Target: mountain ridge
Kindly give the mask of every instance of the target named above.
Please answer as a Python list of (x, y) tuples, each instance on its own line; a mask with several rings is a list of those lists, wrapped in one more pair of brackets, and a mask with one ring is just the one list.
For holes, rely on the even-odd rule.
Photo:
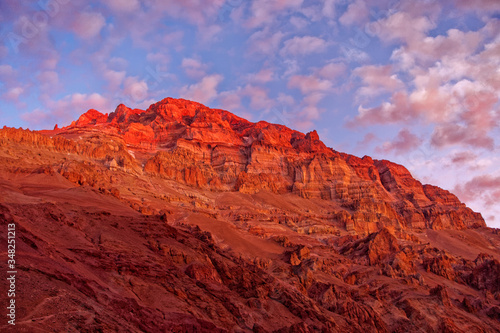
[[(472, 212), (450, 192), (415, 180), (404, 166), (366, 156), (362, 158), (325, 148), (316, 132), (305, 134), (265, 122), (252, 123), (222, 110), (214, 112), (198, 103), (168, 99), (153, 105), (148, 111), (119, 106), (114, 113), (106, 115), (91, 109), (69, 126), (46, 131), (0, 128), (0, 224), (16, 226), (17, 328), (31, 332), (50, 329), (56, 332), (276, 332), (494, 332), (500, 330), (500, 236), (497, 230), (486, 227), (480, 214)], [(7, 234), (0, 232), (0, 247), (7, 248)], [(0, 290), (8, 290), (7, 279), (0, 280)], [(2, 332), (10, 328), (0, 322)]]
[[(451, 228), (482, 227), (486, 225), (480, 214), (473, 212), (448, 191), (422, 184), (414, 178), (404, 166), (385, 160), (374, 160), (368, 156), (361, 158), (328, 148), (320, 139), (316, 131), (305, 134), (282, 125), (272, 124), (263, 121), (252, 123), (225, 110), (211, 109), (199, 103), (181, 99), (167, 98), (151, 105), (147, 110), (132, 109), (121, 104), (109, 115), (90, 109), (70, 125), (46, 134), (68, 137), (98, 131), (122, 137), (128, 148), (143, 151), (143, 171), (156, 176), (183, 182), (189, 185), (220, 191), (236, 191), (254, 193), (260, 190), (267, 190), (277, 193), (293, 193), (305, 198), (318, 198), (336, 201), (343, 207), (354, 212), (352, 220), (343, 220), (344, 226), (348, 224), (358, 232), (368, 232), (381, 229), (385, 226), (420, 228)], [(368, 223), (355, 223), (362, 218)]]

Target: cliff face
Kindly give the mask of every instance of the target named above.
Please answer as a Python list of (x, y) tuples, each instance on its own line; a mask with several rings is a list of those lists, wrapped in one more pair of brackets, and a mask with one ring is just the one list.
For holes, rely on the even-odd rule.
[[(303, 134), (279, 125), (249, 122), (225, 111), (208, 109), (201, 104), (168, 98), (142, 111), (121, 105), (109, 116), (91, 109), (68, 127), (39, 132), (6, 128), (0, 130), (0, 225), (16, 225), (16, 267), (18, 271), (17, 318), (20, 331), (35, 332), (50, 329), (56, 332), (414, 332), (494, 332), (500, 330), (500, 236), (498, 231), (486, 227), (480, 214), (474, 213), (448, 191), (416, 181), (403, 166), (366, 157), (360, 158), (326, 148), (316, 132)], [(7, 249), (7, 233), (0, 233), (0, 248)], [(0, 290), (8, 290), (6, 278), (0, 281)], [(10, 328), (2, 321), (0, 332)]]
[(459, 229), (486, 226), (482, 217), (465, 206), (451, 193), (429, 185), (423, 185), (412, 177), (406, 168), (391, 162), (374, 160), (369, 157), (359, 158), (327, 148), (315, 132), (304, 134), (279, 125), (263, 122), (253, 123), (222, 110), (214, 110), (190, 101), (167, 98), (151, 106), (146, 110), (131, 109), (121, 104), (110, 116), (91, 109), (70, 126), (57, 131), (57, 136), (67, 137), (110, 134), (118, 137), (129, 150), (140, 152), (144, 172), (150, 175), (213, 191), (237, 191), (250, 194), (265, 190), (275, 193), (293, 193), (304, 198), (315, 198), (333, 201), (339, 205), (339, 211), (346, 212), (340, 221), (345, 227), (360, 233), (372, 232), (387, 226), (415, 229)]

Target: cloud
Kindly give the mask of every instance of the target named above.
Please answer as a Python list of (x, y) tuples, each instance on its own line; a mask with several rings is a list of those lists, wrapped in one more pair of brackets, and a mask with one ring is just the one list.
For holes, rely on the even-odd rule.
[(332, 85), (331, 81), (318, 78), (314, 75), (304, 76), (306, 75), (295, 75), (289, 78), (288, 84), (288, 88), (296, 88), (300, 90), (304, 94), (308, 94), (314, 92), (325, 92), (332, 89)]
[(296, 29), (301, 30), (305, 28), (306, 28), (309, 23), (307, 20), (301, 17), (296, 16), (292, 16), (290, 19), (290, 22)]
[(250, 18), (246, 21), (245, 26), (249, 28), (256, 28), (269, 23), (270, 22), (274, 22), (276, 17), (277, 16), (289, 10), (298, 9), (302, 5), (303, 0), (289, 0), (285, 1), (281, 0), (255, 0), (251, 3), (250, 10)]
[(220, 83), (223, 79), (222, 75), (215, 74), (204, 77), (200, 82), (181, 88), (180, 93), (181, 97), (192, 100), (202, 103), (207, 104), (216, 98), (218, 94), (217, 92), (217, 88)]
[(326, 17), (330, 19), (334, 19), (336, 16), (336, 10), (335, 6), (336, 4), (336, 0), (325, 0), (323, 6), (322, 10), (322, 14)]
[(356, 0), (355, 2), (351, 3), (348, 7), (346, 11), (339, 19), (339, 21), (341, 24), (349, 26), (349, 25), (360, 24), (364, 23), (368, 18), (369, 14), (369, 10), (365, 2), (366, 1)]
[(402, 122), (407, 122), (416, 119), (418, 116), (410, 105), (406, 91), (395, 92), (391, 97), (390, 102), (384, 102), (379, 106), (371, 108), (364, 108), (361, 104), (358, 108), (358, 115), (353, 119), (346, 122), (347, 127), (351, 127), (379, 124), (388, 124)]
[(333, 63), (333, 62), (327, 64), (318, 70), (318, 74), (323, 78), (330, 80), (334, 80), (345, 73), (347, 70), (347, 66), (342, 63)]
[(500, 11), (500, 2), (493, 0), (454, 0), (455, 3), (460, 7), (467, 10), (473, 10), (483, 12), (496, 12)]
[(261, 84), (270, 82), (274, 80), (274, 71), (269, 68), (265, 68), (260, 70), (260, 71), (256, 73), (252, 73), (247, 76), (248, 81)]
[[(449, 29), (444, 35), (426, 36), (426, 29), (432, 25), (423, 24), (424, 20), (416, 20), (422, 23), (414, 36), (406, 36), (403, 30), (400, 35), (390, 35), (382, 29), (378, 32), (388, 41), (398, 41), (404, 44), (393, 52), (391, 59), (396, 64), (383, 66), (363, 66), (354, 70), (353, 74), (361, 78), (362, 85), (355, 94), (358, 100), (364, 98), (363, 103), (358, 108), (358, 114), (354, 119), (347, 122), (347, 126), (420, 122), (433, 128), (430, 144), (435, 148), (441, 149), (453, 146), (460, 146), (494, 150), (496, 137), (493, 133), (500, 125), (499, 99), (500, 79), (498, 70), (500, 63), (497, 55), (500, 48), (500, 42), (497, 37), (500, 30), (500, 26), (489, 21), (480, 30), (463, 32), (457, 29)], [(390, 99), (377, 106), (367, 108), (363, 105), (374, 101), (378, 95), (392, 91)], [(404, 77), (407, 83), (402, 83), (399, 77)], [(484, 44), (485, 39), (492, 41)], [(390, 22), (390, 16), (385, 23)]]
[(220, 104), (223, 109), (228, 110), (233, 113), (241, 108), (241, 98), (239, 93), (235, 91), (226, 91), (220, 93), (218, 99)]
[(275, 103), (269, 98), (267, 89), (260, 86), (248, 84), (243, 88), (241, 92), (243, 96), (246, 96), (250, 98), (250, 107), (255, 110), (269, 109), (273, 107)]
[(487, 207), (493, 206), (497, 205), (500, 200), (500, 176), (486, 175), (479, 175), (466, 182), (463, 184), (458, 184), (454, 190), (461, 199), (465, 201), (480, 201)]
[(25, 92), (25, 88), (24, 88), (20, 86), (16, 86), (18, 87), (13, 87), (8, 89), (2, 96), (2, 98), (6, 99), (8, 101), (16, 103), (19, 102), (19, 99), (21, 95)]
[(148, 14), (161, 17), (164, 13), (176, 19), (185, 19), (190, 23), (198, 26), (199, 27), (204, 27), (208, 25), (210, 21), (214, 21), (220, 9), (224, 4), (226, 0), (172, 0), (168, 1), (158, 0), (152, 0), (146, 3), (150, 11)]
[(0, 79), (5, 80), (5, 78), (8, 78), (13, 76), (16, 72), (16, 71), (12, 66), (8, 65), (0, 65)]
[(200, 78), (206, 75), (206, 71), (208, 66), (204, 64), (199, 60), (192, 58), (184, 58), (182, 61), (181, 67), (182, 67), (187, 75), (191, 78), (199, 79)]
[(478, 48), (484, 37), (480, 32), (475, 31), (465, 32), (455, 29), (449, 29), (446, 35), (439, 35), (434, 37), (422, 36), (420, 39), (416, 38), (411, 39), (409, 44), (401, 47), (393, 51), (391, 59), (398, 63), (401, 68), (408, 69), (417, 64), (423, 66), (432, 66), (438, 60), (443, 60), (448, 64), (459, 64), (466, 65), (465, 58), (474, 53)]
[(140, 4), (138, 0), (108, 0), (107, 2), (106, 0), (106, 5), (115, 12), (120, 13), (122, 12), (129, 13), (137, 11), (140, 7)]
[(284, 46), (280, 52), (281, 56), (291, 56), (306, 55), (316, 53), (320, 53), (325, 51), (327, 46), (327, 42), (320, 38), (312, 36), (307, 36), (301, 37), (295, 36), (295, 37), (284, 42)]
[(170, 58), (169, 55), (163, 52), (151, 52), (146, 55), (146, 59), (147, 61), (163, 65), (164, 66), (170, 62)]
[(451, 163), (459, 165), (466, 164), (474, 161), (478, 159), (478, 157), (474, 152), (470, 151), (462, 151), (460, 152), (454, 153), (451, 157)]
[(102, 77), (107, 81), (108, 81), (110, 91), (117, 91), (120, 87), (124, 81), (126, 76), (126, 71), (118, 71), (107, 69), (103, 72)]
[(137, 77), (128, 77), (124, 80), (123, 87), (123, 92), (124, 96), (126, 96), (131, 99), (131, 101), (137, 104), (148, 98), (149, 94), (149, 88), (147, 82), (143, 80), (141, 80)]
[(93, 12), (82, 12), (77, 15), (73, 24), (73, 30), (80, 38), (88, 40), (95, 38), (99, 35), (102, 29), (105, 25), (106, 21), (104, 17), (101, 13)]
[(269, 28), (265, 28), (254, 33), (250, 36), (248, 40), (249, 46), (249, 52), (252, 54), (258, 54), (271, 55), (275, 53), (279, 48), (282, 39), (284, 38), (285, 34), (279, 31), (272, 33)]
[(59, 76), (57, 72), (55, 71), (44, 71), (37, 75), (37, 78), (40, 84), (40, 88), (43, 94), (49, 92), (53, 93), (57, 91), (59, 87)]
[(397, 135), (391, 142), (386, 142), (381, 146), (376, 148), (375, 150), (380, 153), (387, 153), (402, 154), (414, 150), (419, 147), (422, 141), (419, 137), (412, 133), (407, 129), (401, 129)]
[(68, 95), (58, 100), (51, 100), (48, 95), (43, 95), (42, 100), (44, 104), (45, 108), (35, 108), (33, 111), (21, 114), (21, 118), (31, 126), (39, 129), (48, 128), (52, 128), (56, 123), (60, 124), (67, 125), (89, 109), (95, 109), (104, 113), (109, 112), (112, 110), (110, 103), (105, 97), (97, 93), (88, 94), (74, 93), (75, 94)]
[(484, 148), (492, 151), (494, 147), (494, 140), (483, 131), (473, 131), (467, 127), (459, 124), (455, 124), (447, 124), (436, 126), (431, 138), (431, 144), (436, 147), (440, 148), (455, 145), (465, 145), (478, 148)]
[(368, 146), (369, 146), (379, 139), (378, 138), (375, 134), (370, 132), (364, 135), (363, 139), (357, 142), (356, 147), (357, 150), (361, 150), (366, 151)]
[(387, 43), (402, 42), (409, 44), (416, 40), (422, 40), (425, 36), (427, 32), (436, 27), (435, 23), (425, 16), (414, 16), (408, 12), (398, 11), (387, 17), (371, 23), (367, 26), (368, 30), (374, 32), (383, 41)]
[(391, 65), (380, 66), (368, 65), (356, 68), (353, 72), (353, 75), (361, 78), (363, 86), (356, 91), (357, 99), (365, 99), (374, 97), (387, 92), (392, 92), (400, 90), (405, 87), (404, 83), (398, 78), (397, 74), (394, 73)]

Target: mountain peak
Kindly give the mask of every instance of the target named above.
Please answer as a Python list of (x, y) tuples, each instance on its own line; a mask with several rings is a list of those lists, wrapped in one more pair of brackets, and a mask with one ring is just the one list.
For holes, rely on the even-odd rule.
[(87, 131), (93, 139), (96, 135), (96, 125), (102, 136), (120, 137), (131, 151), (136, 151), (142, 171), (151, 176), (169, 179), (192, 186), (214, 191), (237, 191), (245, 193), (256, 193), (260, 191), (269, 191), (277, 193), (292, 193), (304, 198), (316, 198), (334, 202), (349, 213), (340, 217), (345, 228), (361, 233), (373, 232), (383, 227), (402, 229), (448, 228), (461, 229), (486, 225), (481, 215), (474, 212), (458, 201), (453, 194), (435, 187), (424, 186), (411, 175), (405, 167), (385, 160), (379, 161), (367, 156), (360, 158), (347, 154), (337, 152), (323, 144), (316, 130), (305, 134), (281, 125), (261, 121), (254, 123), (223, 110), (209, 108), (199, 103), (182, 99), (166, 98), (151, 105), (147, 110), (133, 109), (121, 104), (108, 116), (90, 109), (71, 125), (57, 131), (57, 135), (72, 138), (75, 131), (84, 139)]
[(75, 125), (78, 126), (95, 125), (99, 123), (103, 123), (107, 121), (108, 117), (108, 115), (107, 114), (103, 114), (100, 112), (94, 109), (89, 109), (88, 111), (81, 115), (77, 121), (76, 121)]
[(108, 115), (104, 115), (97, 110), (90, 110), (85, 113), (75, 122), (63, 129), (62, 136), (65, 132), (70, 132), (77, 128), (80, 132), (84, 126), (90, 128), (98, 124), (104, 133), (108, 127), (110, 132), (115, 132), (117, 125), (127, 143), (132, 145), (147, 146), (154, 150), (162, 146), (175, 146), (178, 140), (194, 140), (207, 143), (221, 143), (246, 146), (255, 143), (298, 150), (304, 152), (312, 152), (316, 151), (331, 152), (320, 139), (316, 131), (311, 132), (306, 135), (285, 126), (261, 121), (254, 123), (235, 115), (228, 111), (217, 109), (212, 109), (202, 104), (188, 100), (168, 97), (149, 106), (146, 110), (132, 109), (123, 104), (118, 105), (114, 112)]

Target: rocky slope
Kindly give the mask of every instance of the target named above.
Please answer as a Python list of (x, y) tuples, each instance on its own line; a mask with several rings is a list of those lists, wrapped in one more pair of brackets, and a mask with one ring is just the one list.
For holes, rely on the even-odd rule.
[[(6, 128), (0, 131), (0, 221), (3, 226), (14, 223), (17, 230), (18, 300), (17, 327), (18, 331), (95, 332), (395, 332), (500, 332), (500, 237), (497, 231), (486, 227), (481, 215), (470, 210), (448, 191), (416, 181), (403, 166), (366, 157), (360, 158), (328, 149), (314, 132), (304, 134), (266, 122), (252, 123), (222, 110), (212, 110), (200, 104), (184, 100), (166, 99), (145, 110), (130, 109), (122, 105), (109, 115), (91, 109), (68, 127), (38, 132)], [(6, 233), (0, 234), (0, 247), (7, 249)], [(5, 291), (8, 283), (3, 280), (0, 286)], [(0, 330), (10, 329), (2, 321)]]
[[(358, 233), (369, 233), (387, 226), (415, 229), (460, 229), (485, 226), (483, 218), (466, 207), (452, 194), (433, 186), (423, 185), (412, 177), (405, 167), (386, 161), (373, 160), (366, 156), (361, 159), (354, 156), (337, 152), (325, 146), (315, 131), (305, 135), (282, 126), (264, 122), (252, 123), (223, 110), (213, 110), (195, 102), (168, 98), (150, 106), (147, 110), (130, 109), (121, 104), (111, 115), (104, 115), (95, 110), (90, 110), (69, 126), (53, 133), (60, 137), (112, 135), (120, 139), (123, 145), (134, 151), (142, 151), (137, 163), (144, 165), (141, 171), (152, 176), (177, 181), (194, 187), (216, 191), (237, 191), (250, 194), (265, 190), (275, 193), (293, 193), (304, 198), (319, 198), (337, 203), (342, 216), (339, 221), (343, 226)], [(121, 155), (118, 164), (129, 163)]]

